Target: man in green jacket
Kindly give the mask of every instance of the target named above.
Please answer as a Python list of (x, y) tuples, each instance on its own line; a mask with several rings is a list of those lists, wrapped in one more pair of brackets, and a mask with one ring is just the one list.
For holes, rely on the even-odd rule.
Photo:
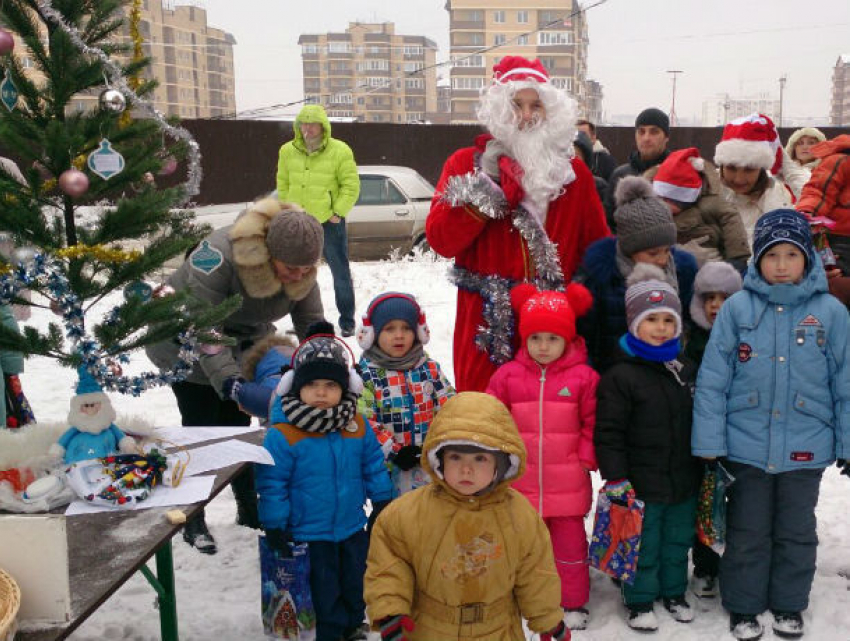
[(353, 336), (355, 325), (354, 314), (355, 300), (349, 265), (345, 218), (359, 197), (360, 183), (354, 156), (348, 144), (331, 137), (331, 128), (325, 111), (321, 105), (310, 104), (302, 108), (294, 123), (294, 139), (280, 147), (277, 175), (277, 193), (280, 201), (296, 203), (321, 223), (324, 230), (324, 244), (323, 255), (333, 275), (336, 306), (339, 312), (339, 327), (343, 336)]

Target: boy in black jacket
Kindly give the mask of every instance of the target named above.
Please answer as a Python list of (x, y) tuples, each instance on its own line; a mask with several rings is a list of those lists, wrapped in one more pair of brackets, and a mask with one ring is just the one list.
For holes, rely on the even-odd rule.
[(681, 306), (677, 293), (657, 267), (641, 264), (630, 274), (626, 296), (627, 332), (619, 343), (626, 356), (604, 374), (598, 387), (596, 428), (594, 440), (600, 473), (606, 481), (606, 490), (613, 501), (623, 500), (625, 493), (632, 492), (646, 504), (638, 566), (633, 585), (622, 584), (624, 602), (629, 610), (628, 625), (633, 629), (648, 632), (657, 630), (658, 624), (652, 607), (658, 597), (676, 621), (691, 622), (694, 614), (684, 595), (687, 587), (688, 553), (694, 539), (697, 491), (700, 479), (699, 467), (690, 452), (692, 397), (695, 369), (689, 361), (680, 360)]

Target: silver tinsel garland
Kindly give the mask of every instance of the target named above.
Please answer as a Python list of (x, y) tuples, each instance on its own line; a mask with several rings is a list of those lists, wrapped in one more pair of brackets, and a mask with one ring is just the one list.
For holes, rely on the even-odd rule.
[[(536, 277), (533, 284), (542, 290), (564, 290), (564, 279), (556, 247), (549, 238), (540, 222), (521, 205), (511, 211), (502, 191), (479, 170), (462, 175), (449, 177), (441, 199), (451, 206), (472, 205), (488, 218), (499, 219), (511, 216), (511, 222), (526, 242), (535, 267)], [(493, 363), (500, 365), (512, 359), (513, 355), (512, 345), (515, 321), (510, 299), (510, 291), (518, 281), (494, 275), (483, 275), (455, 266), (449, 273), (449, 280), (459, 288), (481, 295), (484, 304), (482, 312), (486, 325), (478, 328), (475, 341), (478, 348), (486, 352)]]
[(131, 105), (140, 108), (145, 115), (155, 121), (162, 132), (175, 139), (186, 141), (188, 149), (188, 158), (187, 179), (185, 183), (183, 196), (177, 207), (182, 206), (200, 192), (200, 185), (202, 178), (201, 157), (199, 145), (188, 131), (182, 127), (170, 125), (161, 113), (148, 102), (139, 97), (129, 85), (120, 67), (102, 49), (88, 46), (82, 39), (79, 30), (66, 22), (61, 14), (54, 9), (50, 0), (38, 0), (38, 6), (41, 12), (68, 35), (73, 44), (83, 52), (100, 60), (107, 69), (110, 81), (130, 100)]

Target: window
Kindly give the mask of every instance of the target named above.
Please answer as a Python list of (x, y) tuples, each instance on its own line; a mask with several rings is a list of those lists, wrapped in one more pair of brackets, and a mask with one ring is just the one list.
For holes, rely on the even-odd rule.
[(505, 11), (501, 10), (493, 11), (493, 19), (494, 23), (505, 23)]
[(421, 56), (423, 52), (423, 48), (420, 46), (405, 45), (403, 49), (404, 55), (417, 56)]
[[(360, 175), (360, 194), (356, 205), (397, 205), (404, 204), (408, 201), (401, 192), (389, 179), (384, 176), (374, 175)], [(379, 114), (375, 116), (375, 121), (380, 121), (381, 117)]]
[(459, 90), (480, 90), (484, 85), (484, 79), (480, 77), (453, 77), (451, 80), (452, 89)]
[(374, 70), (389, 71), (389, 61), (385, 59), (371, 59), (359, 64), (358, 67), (362, 66), (363, 68), (360, 70)]
[(346, 42), (328, 42), (328, 53), (351, 53), (351, 47), (350, 43)]
[(559, 89), (565, 90), (568, 92), (572, 92), (572, 78), (552, 78), (551, 82), (553, 86)]
[(552, 45), (568, 45), (572, 44), (572, 32), (568, 31), (543, 31), (538, 33), (538, 45), (543, 46)]
[(494, 39), (494, 45), (500, 45), (504, 44), (506, 40), (506, 36), (503, 34), (495, 34)]
[(389, 78), (373, 77), (366, 77), (366, 83), (368, 86), (373, 88), (378, 87), (390, 87), (393, 81)]
[(348, 93), (340, 93), (334, 94), (331, 98), (331, 103), (346, 104), (351, 104), (353, 99), (352, 98), (352, 94)]
[(540, 62), (551, 75), (556, 67), (556, 58), (549, 56), (542, 56), (538, 58)]
[(517, 22), (521, 24), (525, 24), (529, 22), (529, 20), (528, 11), (518, 11), (517, 14)]
[(526, 45), (528, 45), (528, 36), (526, 35), (522, 35), (517, 38), (516, 44), (521, 46)]
[(553, 11), (541, 11), (539, 15), (541, 26), (562, 21), (561, 13)]
[(471, 56), (462, 56), (455, 59), (453, 65), (459, 67), (484, 67), (484, 57), (481, 55), (473, 55)]
[(405, 89), (424, 89), (424, 79), (420, 78), (409, 78), (405, 80)]
[(424, 63), (418, 62), (404, 62), (404, 71), (407, 73), (412, 73), (420, 70), (424, 68)]
[(24, 56), (20, 58), (20, 63), (22, 67), (26, 69), (34, 67), (33, 66), (33, 60), (28, 56)]

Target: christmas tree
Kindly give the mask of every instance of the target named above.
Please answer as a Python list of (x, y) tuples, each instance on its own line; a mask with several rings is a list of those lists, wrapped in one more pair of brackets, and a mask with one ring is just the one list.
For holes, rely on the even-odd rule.
[[(192, 213), (175, 208), (197, 193), (201, 177), (199, 148), (187, 131), (164, 119), (147, 101), (157, 82), (141, 77), (149, 62), (142, 54), (138, 23), (139, 0), (128, 4), (120, 0), (2, 0), (0, 10), (0, 56), (6, 71), (0, 91), (0, 147), (18, 162), (24, 180), (0, 168), (0, 231), (11, 235), (18, 250), (11, 256), (0, 256), (0, 303), (20, 303), (24, 288), (38, 293), (32, 304), (49, 306), (62, 317), (63, 327), (53, 321), (45, 333), (28, 326), (18, 335), (0, 326), (0, 347), (54, 358), (71, 367), (84, 363), (105, 389), (136, 394), (153, 385), (171, 383), (187, 373), (196, 357), (195, 342), (217, 341), (207, 329), (218, 324), (239, 306), (238, 298), (213, 308), (185, 294), (148, 282), (170, 258), (182, 255), (209, 231), (194, 224)], [(131, 378), (121, 376), (120, 362), (128, 361), (127, 354), (150, 343), (177, 339), (185, 346), (174, 371)], [(153, 177), (174, 171), (177, 159), (186, 159), (186, 181), (176, 187), (158, 188)], [(111, 310), (95, 317), (91, 307), (118, 290), (125, 294)], [(17, 34), (32, 67), (26, 74), (9, 32)], [(84, 112), (71, 107), (85, 95), (98, 98), (98, 104)]]

